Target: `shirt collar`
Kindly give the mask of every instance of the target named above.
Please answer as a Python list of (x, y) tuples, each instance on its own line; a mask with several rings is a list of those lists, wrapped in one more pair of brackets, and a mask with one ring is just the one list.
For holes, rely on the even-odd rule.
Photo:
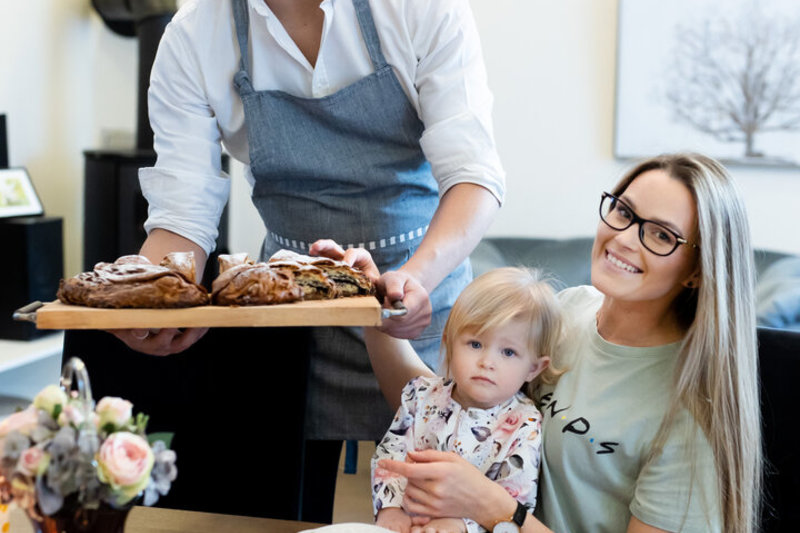
[[(267, 4), (265, 0), (248, 0), (250, 7), (258, 14), (266, 18), (276, 17)], [(335, 0), (322, 0), (320, 4), (320, 8), (325, 8), (330, 5), (332, 7)]]

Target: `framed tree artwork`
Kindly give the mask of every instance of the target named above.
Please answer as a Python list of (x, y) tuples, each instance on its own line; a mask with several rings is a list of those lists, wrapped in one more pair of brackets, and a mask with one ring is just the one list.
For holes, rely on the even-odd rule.
[(683, 150), (699, 151), (731, 164), (798, 167), (800, 163), (800, 0), (619, 0), (619, 11), (615, 124), (615, 156), (622, 158), (644, 157), (663, 152)]

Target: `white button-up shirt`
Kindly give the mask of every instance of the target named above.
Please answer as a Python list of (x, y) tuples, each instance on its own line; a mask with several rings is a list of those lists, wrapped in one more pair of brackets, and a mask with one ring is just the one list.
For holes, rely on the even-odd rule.
[[(234, 158), (249, 164), (248, 145), (243, 106), (232, 80), (241, 65), (231, 0), (191, 0), (183, 5), (164, 32), (151, 73), (149, 110), (157, 159), (155, 167), (140, 169), (140, 184), (149, 204), (149, 216), (144, 229), (163, 228), (187, 237), (209, 252), (214, 248), (219, 218), (230, 193), (229, 179), (220, 168), (221, 143)], [(370, 5), (383, 51), (425, 127), (420, 143), (439, 185), (440, 195), (457, 183), (476, 183), (486, 188), (502, 203), (506, 180), (496, 151), (491, 122), (492, 96), (488, 88), (478, 35), (468, 0), (370, 0)], [(325, 97), (375, 71), (362, 37), (352, 0), (323, 0), (324, 22), (317, 64), (311, 65), (263, 0), (248, 0), (250, 17), (250, 75), (255, 90), (279, 89), (297, 97)], [(247, 165), (245, 174), (252, 187), (253, 178)]]

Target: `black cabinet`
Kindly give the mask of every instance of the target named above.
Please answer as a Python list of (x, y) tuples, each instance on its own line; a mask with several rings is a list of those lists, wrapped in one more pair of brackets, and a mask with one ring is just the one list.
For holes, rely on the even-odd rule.
[(19, 217), (0, 220), (0, 238), (5, 256), (0, 263), (0, 277), (3, 281), (3, 288), (0, 292), (0, 338), (16, 340), (29, 340), (52, 332), (47, 330), (39, 330), (31, 323), (14, 321), (11, 316), (15, 310), (35, 301), (49, 302), (55, 299), (60, 280), (63, 275), (63, 229), (62, 219), (58, 217), (40, 217)]

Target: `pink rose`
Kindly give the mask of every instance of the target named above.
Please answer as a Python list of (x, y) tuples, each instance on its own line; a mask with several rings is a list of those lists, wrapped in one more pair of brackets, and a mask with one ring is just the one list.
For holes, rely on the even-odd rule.
[(30, 431), (38, 424), (38, 411), (35, 406), (31, 405), (27, 409), (12, 414), (0, 422), (0, 438), (3, 438), (13, 431), (17, 431), (27, 436)]
[(130, 420), (132, 416), (132, 405), (129, 401), (116, 397), (104, 397), (97, 403), (96, 412), (100, 418), (99, 425), (101, 428), (107, 424), (111, 424), (116, 428), (125, 426)]
[(523, 418), (518, 412), (510, 412), (501, 417), (497, 426), (495, 429), (494, 434), (509, 435), (513, 434), (523, 422)]
[(128, 502), (147, 486), (154, 461), (154, 455), (150, 446), (144, 438), (128, 432), (117, 432), (110, 435), (102, 444), (98, 453), (98, 476), (102, 482), (110, 484), (116, 496), (116, 503), (122, 505)]
[(17, 470), (27, 476), (34, 477), (44, 471), (49, 463), (49, 454), (45, 453), (40, 447), (31, 447), (23, 452), (20, 457), (17, 464)]
[(520, 501), (525, 501), (521, 498), (527, 497), (533, 487), (530, 482), (526, 483), (522, 480), (517, 479), (513, 480), (509, 479), (504, 479), (499, 482), (503, 487), (511, 496)]

